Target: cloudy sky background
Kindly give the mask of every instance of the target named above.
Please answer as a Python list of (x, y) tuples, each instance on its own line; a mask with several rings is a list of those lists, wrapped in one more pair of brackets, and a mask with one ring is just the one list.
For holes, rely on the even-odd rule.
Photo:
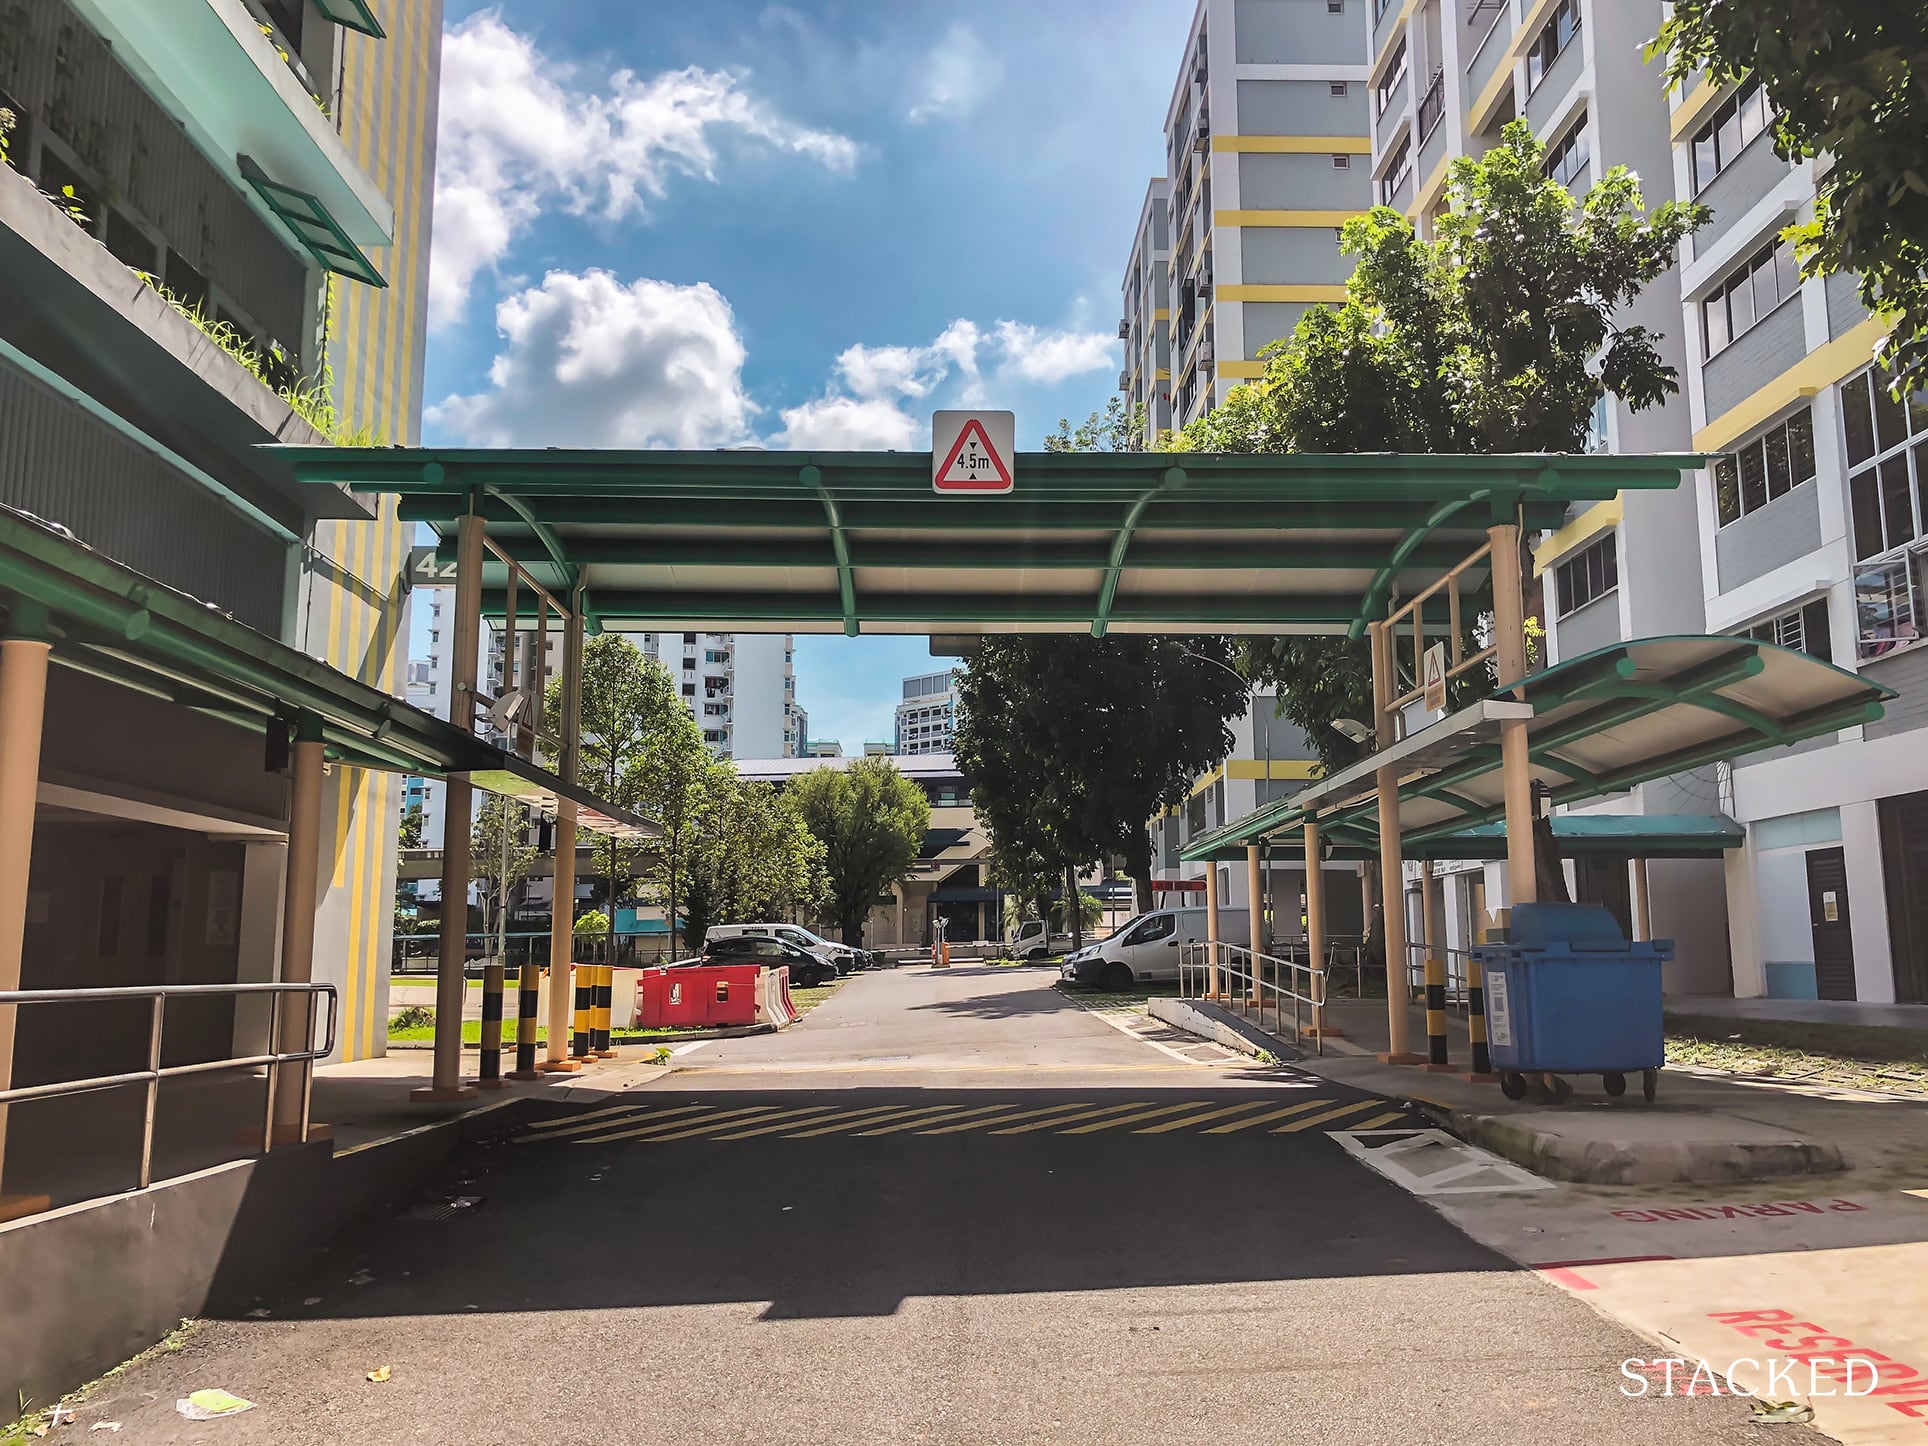
[[(930, 411), (973, 403), (1016, 410), (1021, 448), (1035, 448), (1060, 417), (1083, 418), (1116, 386), (1118, 289), (1147, 179), (1162, 169), (1161, 124), (1192, 6), (1185, 0), (989, 0), (967, 9), (936, 2), (765, 5), (751, 0), (450, 3), (444, 54), (425, 432), (431, 445), (927, 449)], [(923, 639), (798, 638), (798, 695), (818, 738), (888, 738), (901, 677), (931, 667)]]

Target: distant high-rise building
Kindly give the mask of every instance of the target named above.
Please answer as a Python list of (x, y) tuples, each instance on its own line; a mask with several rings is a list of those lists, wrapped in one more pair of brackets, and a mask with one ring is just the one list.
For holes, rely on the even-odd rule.
[(1118, 334), (1124, 345), (1124, 368), (1120, 377), (1120, 388), (1134, 414), (1143, 409), (1143, 430), (1139, 443), (1148, 449), (1172, 426), (1169, 215), (1169, 183), (1162, 178), (1153, 180), (1148, 187), (1122, 289), (1123, 315)]
[(895, 744), (892, 751), (900, 756), (954, 752), (957, 710), (952, 671), (946, 670), (904, 679), (902, 684), (903, 696), (895, 711)]

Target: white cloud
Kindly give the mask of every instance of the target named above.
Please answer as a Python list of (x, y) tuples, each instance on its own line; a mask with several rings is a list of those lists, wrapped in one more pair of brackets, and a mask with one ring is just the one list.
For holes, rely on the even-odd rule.
[(1002, 353), (1002, 372), (1026, 381), (1049, 385), (1079, 375), (1107, 368), (1115, 362), (1116, 338), (1099, 333), (1068, 331), (1044, 331), (1032, 325), (1001, 320), (997, 325), (996, 338)]
[(790, 122), (747, 93), (741, 76), (691, 67), (642, 79), (629, 70), (616, 71), (600, 87), (584, 88), (573, 69), (548, 58), (489, 9), (448, 30), (444, 38), (430, 303), (432, 321), (445, 324), (461, 313), (477, 275), (500, 261), (516, 238), (550, 205), (613, 220), (643, 209), (647, 200), (661, 197), (674, 174), (714, 181), (719, 140), (735, 138), (806, 158), (838, 174), (854, 170), (860, 150), (848, 137)]
[(916, 450), (926, 433), (926, 423), (905, 413), (895, 400), (829, 395), (780, 412), (785, 428), (770, 441), (774, 448), (804, 451), (831, 451)]
[(490, 367), (488, 390), (449, 398), (429, 411), (427, 419), (470, 445), (710, 448), (746, 442), (755, 408), (742, 387), (745, 352), (729, 302), (709, 284), (682, 286), (644, 278), (625, 285), (605, 270), (548, 273), (540, 285), (509, 296), (497, 306), (497, 324), (505, 343)]
[(1004, 65), (964, 22), (954, 22), (933, 49), (919, 63), (917, 98), (907, 111), (906, 118), (911, 124), (923, 124), (933, 120), (957, 120), (972, 114), (1001, 83)]

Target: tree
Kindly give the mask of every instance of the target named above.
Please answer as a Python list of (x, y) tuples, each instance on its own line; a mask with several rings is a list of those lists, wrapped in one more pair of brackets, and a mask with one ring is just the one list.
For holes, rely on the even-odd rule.
[(399, 847), (403, 849), (419, 849), (423, 847), (423, 834), (424, 820), (423, 809), (420, 804), (411, 804), (404, 811), (401, 817), (398, 839)]
[(681, 906), (683, 865), (704, 801), (704, 788), (714, 761), (693, 716), (679, 707), (675, 715), (646, 740), (630, 774), (638, 810), (661, 826), (663, 835), (654, 855), (660, 866), (659, 882), (652, 892), (674, 934)]
[(537, 851), (525, 841), (529, 820), (526, 804), (499, 794), (489, 794), (473, 825), (471, 843), (471, 877), (483, 890), (485, 929), (493, 933), (505, 922), (509, 897), (514, 888), (528, 876)]
[(1185, 802), (1197, 776), (1222, 762), (1234, 741), (1227, 722), (1247, 711), (1249, 692), (1230, 666), (1229, 642), (1215, 637), (1162, 638), (1128, 635), (1102, 637), (1020, 635), (986, 638), (959, 679), (962, 713), (955, 752), (972, 785), (973, 804), (1006, 859), (1034, 858), (1058, 869), (1117, 854), (1136, 883), (1138, 906), (1150, 908), (1152, 864), (1146, 822), (1161, 808)]
[(1760, 81), (1775, 119), (1775, 149), (1785, 160), (1830, 159), (1816, 183), (1815, 219), (1790, 230), (1808, 277), (1855, 271), (1863, 304), (1876, 313), (1893, 315), (1895, 326), (1883, 358), (1897, 375), (1897, 395), (1928, 385), (1928, 182), (1920, 160), (1928, 141), (1928, 4), (1921, 0), (1676, 0), (1649, 53), (1666, 53), (1669, 81), (1686, 84), (1703, 68), (1720, 84), (1751, 75)]
[[(686, 725), (693, 726), (668, 672), (621, 634), (607, 633), (588, 639), (583, 649), (579, 777), (582, 784), (610, 803), (630, 809), (644, 809), (644, 759), (657, 740), (675, 739)], [(615, 919), (624, 880), (629, 877), (644, 845), (623, 845), (606, 836), (597, 841), (596, 854), (608, 883), (608, 913)], [(558, 735), (562, 732), (562, 679), (552, 681), (544, 703), (547, 729)]]
[(793, 803), (768, 782), (740, 780), (728, 763), (711, 764), (689, 844), (682, 936), (687, 947), (699, 948), (712, 924), (768, 920), (821, 906), (826, 892), (822, 846), (809, 831)]
[[(1609, 171), (1579, 204), (1544, 172), (1545, 150), (1524, 122), (1513, 122), (1485, 157), (1455, 159), (1450, 175), (1450, 210), (1437, 222), (1437, 240), (1421, 241), (1403, 216), (1383, 206), (1345, 226), (1345, 250), (1359, 259), (1343, 307), (1309, 311), (1291, 338), (1268, 349), (1265, 377), (1184, 430), (1177, 449), (1237, 452), (1571, 453), (1583, 450), (1597, 401), (1612, 393), (1637, 411), (1656, 406), (1678, 390), (1678, 373), (1661, 358), (1657, 335), (1619, 320), (1645, 287), (1670, 269), (1680, 241), (1711, 217), (1706, 208), (1668, 202), (1647, 213), (1637, 180), (1624, 166)], [(1370, 655), (1364, 642), (1319, 638), (1244, 639), (1240, 661), (1253, 680), (1280, 686), (1280, 711), (1304, 730), (1328, 771), (1354, 761), (1360, 751), (1334, 731), (1333, 720), (1347, 716), (1371, 725)]]
[(1057, 430), (1044, 439), (1045, 450), (1051, 452), (1136, 452), (1144, 450), (1143, 442), (1149, 411), (1143, 404), (1128, 408), (1121, 396), (1113, 395), (1102, 412), (1093, 412), (1084, 424), (1074, 430), (1067, 419), (1060, 419)]
[(823, 847), (829, 895), (828, 910), (844, 943), (861, 948), (863, 927), (875, 899), (911, 876), (930, 820), (930, 804), (922, 789), (898, 772), (887, 758), (863, 758), (846, 769), (820, 768), (799, 776), (788, 792), (806, 826)]

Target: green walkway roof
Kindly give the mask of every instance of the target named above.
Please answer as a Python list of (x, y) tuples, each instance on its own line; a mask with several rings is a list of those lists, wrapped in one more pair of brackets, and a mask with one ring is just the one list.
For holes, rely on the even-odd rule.
[(632, 836), (657, 832), (653, 826), (472, 735), (259, 632), (200, 601), (167, 587), (89, 548), (64, 530), (16, 510), (0, 506), (0, 635), (54, 633), (54, 662), (263, 734), (272, 719), (307, 715), (316, 721), (331, 758), (354, 766), (434, 777), (468, 775), (480, 787), (544, 802), (567, 796), (580, 804), (583, 828)]
[[(957, 497), (932, 492), (930, 453), (850, 453), (278, 448), (302, 481), (403, 496), (402, 517), (427, 522), (447, 538), (473, 497), (495, 541), (551, 588), (584, 584), (590, 620), (608, 626), (899, 634), (1037, 631), (1355, 633), (1381, 613), (1390, 595), (1412, 596), (1480, 546), (1491, 523), (1522, 517), (1529, 530), (1563, 526), (1571, 504), (1609, 499), (1624, 489), (1673, 489), (1695, 457), (1131, 454), (1020, 454), (1012, 495)], [(499, 612), (506, 569), (492, 560), (485, 572), (485, 608)], [(1484, 585), (1484, 569), (1467, 575), (1468, 595)]]
[[(1580, 804), (1660, 777), (1794, 743), (1879, 719), (1892, 690), (1804, 654), (1741, 636), (1646, 638), (1619, 643), (1526, 677), (1522, 705), (1509, 690), (1417, 732), (1386, 752), (1400, 776), (1400, 826), (1407, 857), (1462, 857), (1452, 839), (1502, 823), (1505, 814), (1497, 728), (1507, 717), (1527, 716), (1532, 776), (1548, 788), (1554, 803)], [(1377, 852), (1376, 759), (1367, 759), (1249, 816), (1194, 839), (1180, 854), (1187, 861), (1242, 857), (1247, 844), (1263, 840), (1299, 848), (1305, 818), (1313, 812), (1335, 847)]]

